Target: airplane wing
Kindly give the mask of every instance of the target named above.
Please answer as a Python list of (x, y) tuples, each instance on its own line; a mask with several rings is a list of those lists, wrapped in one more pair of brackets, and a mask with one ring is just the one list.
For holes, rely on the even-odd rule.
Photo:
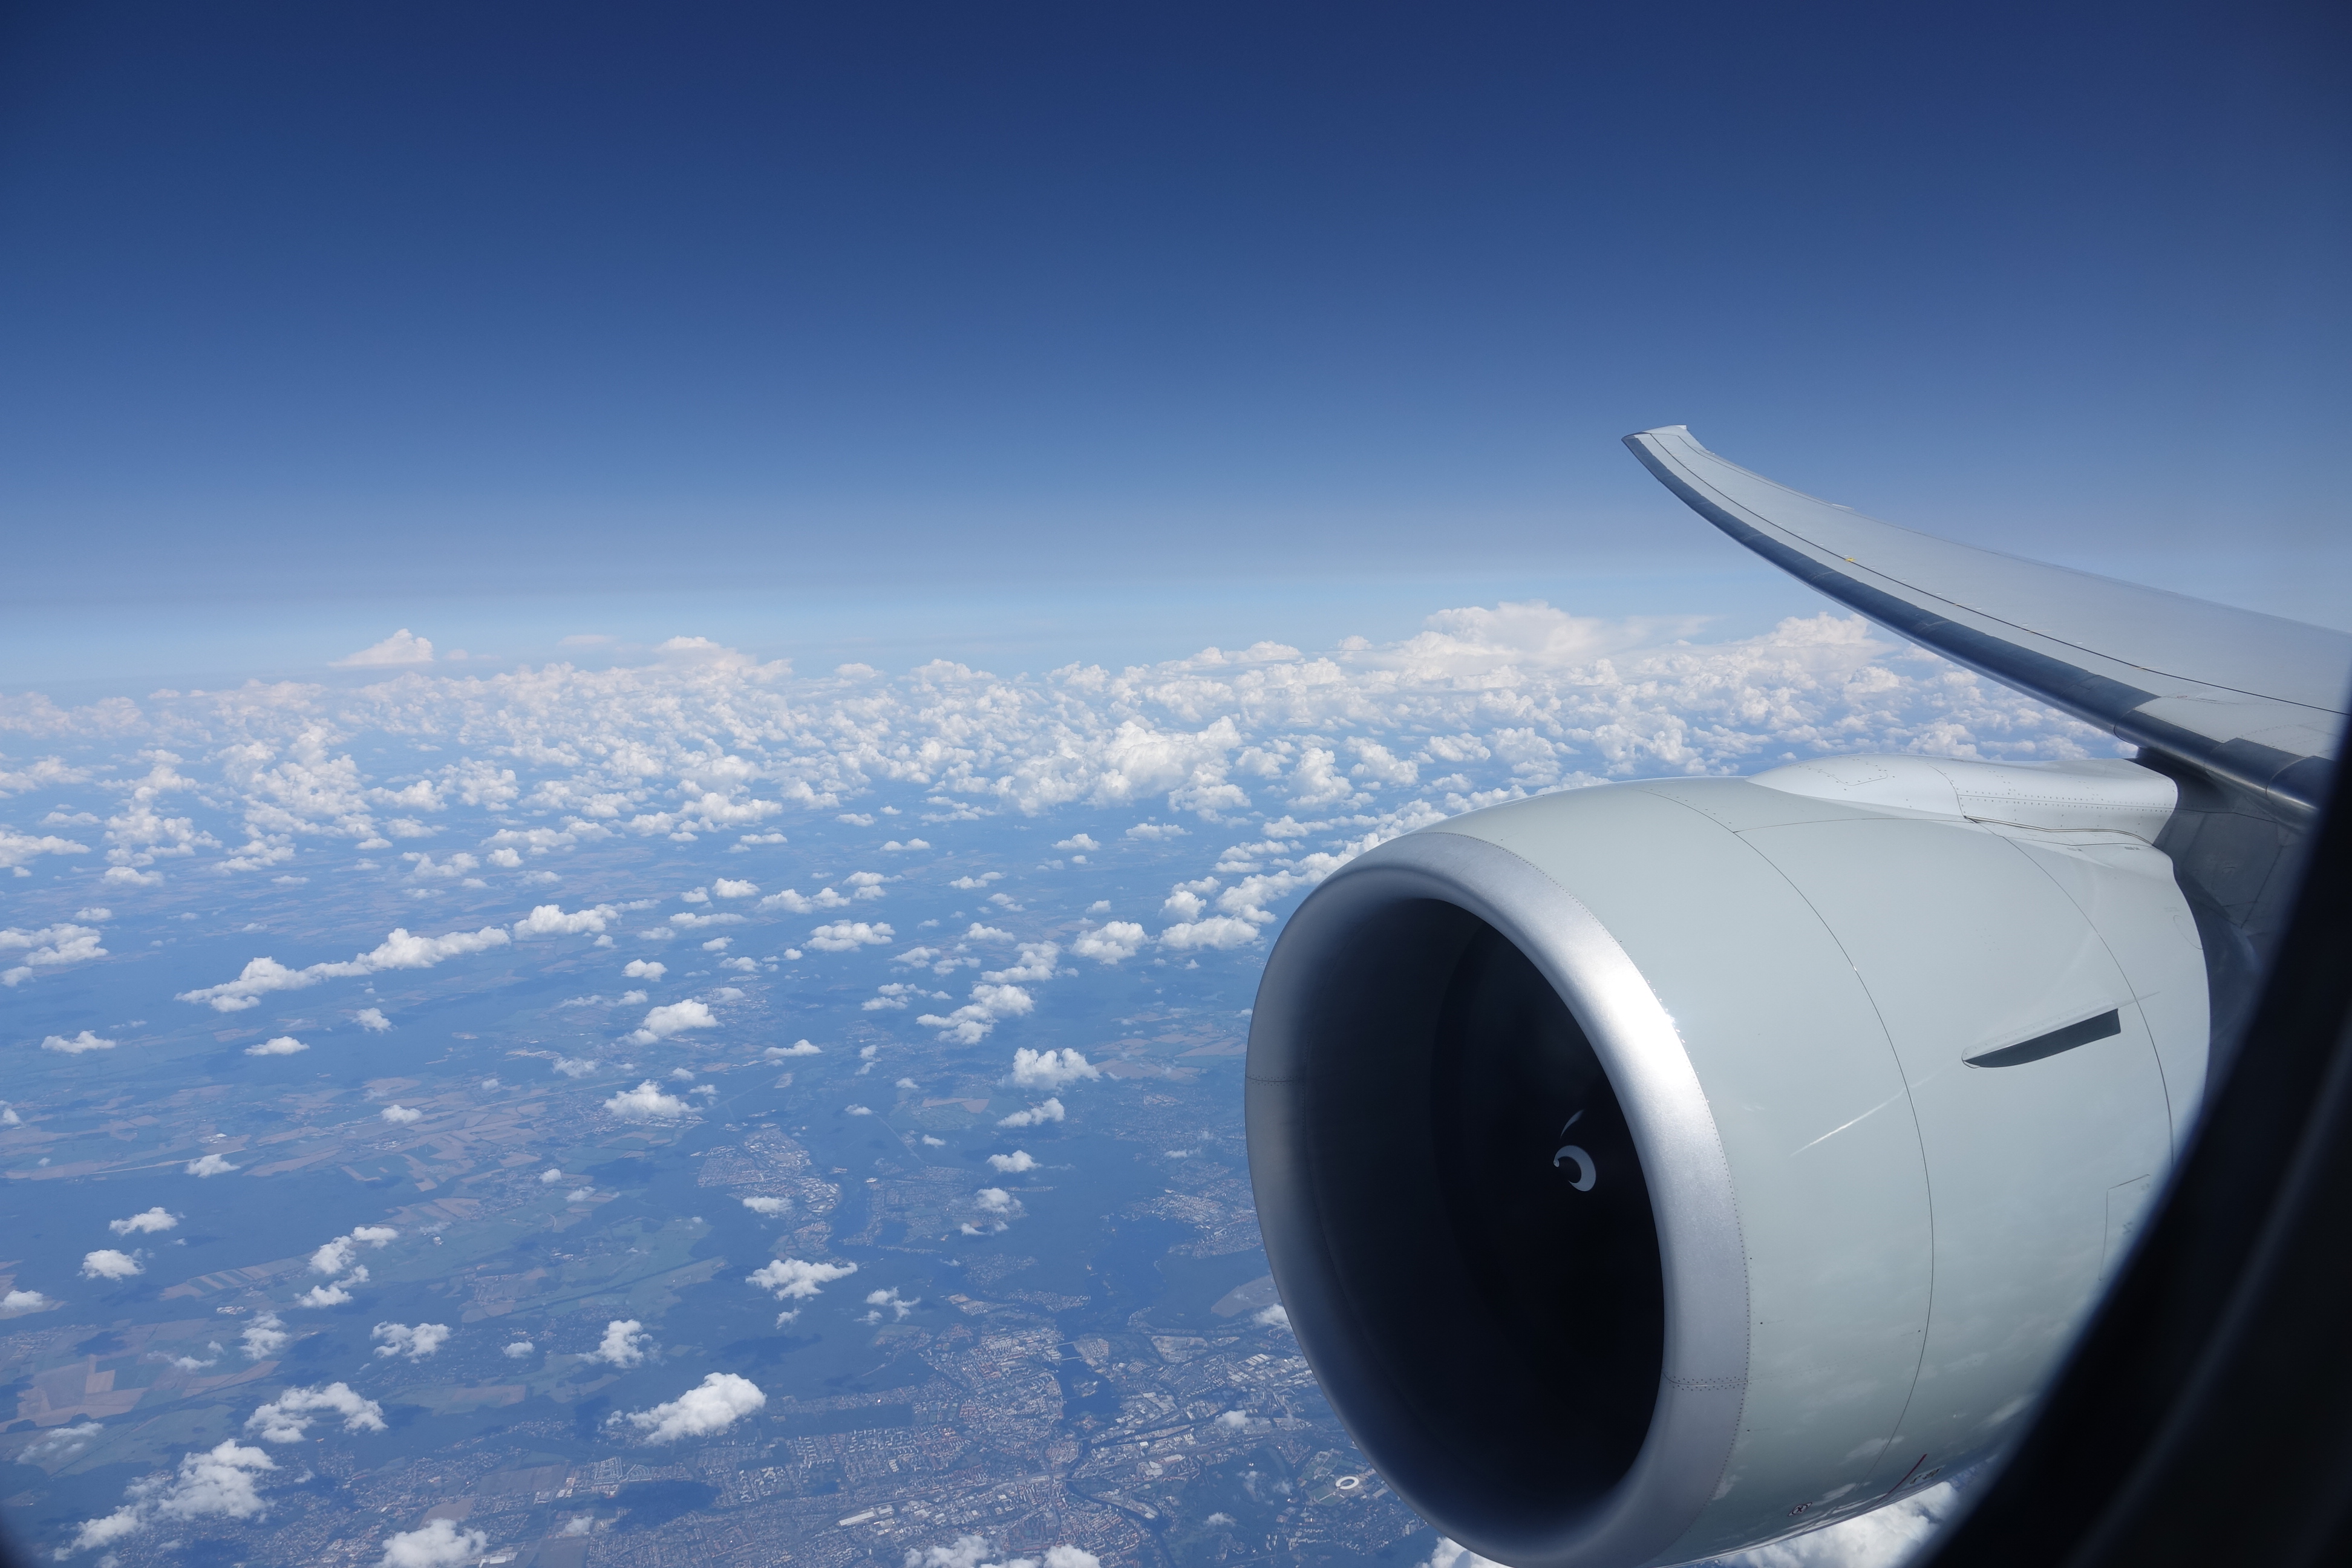
[(1887, 629), (2147, 749), (2160, 752), (2264, 795), (2292, 819), (2307, 821), (2326, 798), (2352, 688), (2352, 635), (1968, 546), (1878, 521), (1784, 486), (1717, 457), (1677, 424), (1629, 435), (1624, 443), (1672, 492), (1743, 546)]

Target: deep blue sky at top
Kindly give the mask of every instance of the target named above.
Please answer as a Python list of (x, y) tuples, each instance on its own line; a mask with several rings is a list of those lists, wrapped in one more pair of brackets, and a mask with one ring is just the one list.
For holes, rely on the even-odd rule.
[(0, 507), (10, 540), (0, 599), (19, 629), (7, 685), (192, 611), (246, 626), (335, 617), (321, 659), (438, 607), (479, 629), (531, 604), (763, 595), (775, 606), (961, 605), (968, 618), (1155, 593), (1160, 609), (1382, 581), (1572, 595), (1577, 582), (1631, 572), (1665, 613), (1675, 579), (1766, 582), (1654, 486), (1616, 443), (1627, 429), (1681, 420), (1726, 455), (1879, 516), (2315, 618), (2341, 592), (2352, 92), (2340, 6), (862, 4), (74, 4), (15, 8), (0, 45)]

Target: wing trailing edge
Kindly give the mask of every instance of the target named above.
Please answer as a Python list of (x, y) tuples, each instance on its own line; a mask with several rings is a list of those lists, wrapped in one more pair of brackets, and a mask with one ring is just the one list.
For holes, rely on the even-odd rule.
[(2327, 795), (2352, 683), (2352, 636), (1947, 541), (1875, 520), (1781, 485), (1710, 453), (1681, 425), (1630, 434), (1624, 443), (1666, 488), (1733, 540), (1842, 605), (1895, 633), (2118, 736), (2258, 793), (2297, 819), (2309, 819)]

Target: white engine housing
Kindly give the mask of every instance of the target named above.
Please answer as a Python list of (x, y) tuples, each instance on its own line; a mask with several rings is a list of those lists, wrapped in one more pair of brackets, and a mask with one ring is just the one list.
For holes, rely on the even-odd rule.
[(1754, 778), (1643, 782), (1544, 796), (1474, 813), (1381, 846), (1341, 869), (1300, 907), (1271, 956), (1252, 1026), (1247, 1114), (1255, 1184), (1274, 1272), (1302, 1346), (1342, 1418), (1392, 1488), (1456, 1541), (1517, 1568), (1581, 1568), (1692, 1560), (1788, 1533), (1922, 1486), (1990, 1452), (2033, 1398), (2118, 1258), (2203, 1095), (2208, 1049), (2206, 980), (2197, 928), (2154, 837), (2174, 805), (2171, 781), (2125, 762), (2026, 767), (1874, 756), (1784, 767)]

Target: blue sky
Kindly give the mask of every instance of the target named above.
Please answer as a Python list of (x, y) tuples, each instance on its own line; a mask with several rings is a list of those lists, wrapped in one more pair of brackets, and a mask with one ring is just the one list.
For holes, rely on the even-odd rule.
[(1402, 637), (1443, 606), (1540, 595), (1584, 613), (1704, 615), (1738, 635), (1816, 606), (1683, 513), (1617, 446), (1625, 430), (1678, 421), (1738, 460), (1897, 521), (2312, 618), (2337, 620), (2347, 557), (2331, 463), (2346, 418), (2347, 113), (2343, 21), (2323, 6), (1478, 8), (1012, 5), (232, 7), (100, 5), (18, 9), (0, 60), (1, 507), (11, 522), (0, 674), (10, 687), (302, 675), (402, 626), (506, 660), (555, 656), (565, 636), (709, 635), (818, 668), (849, 657), (901, 668), (940, 651), (1009, 668), (1178, 656), (1208, 642)]

